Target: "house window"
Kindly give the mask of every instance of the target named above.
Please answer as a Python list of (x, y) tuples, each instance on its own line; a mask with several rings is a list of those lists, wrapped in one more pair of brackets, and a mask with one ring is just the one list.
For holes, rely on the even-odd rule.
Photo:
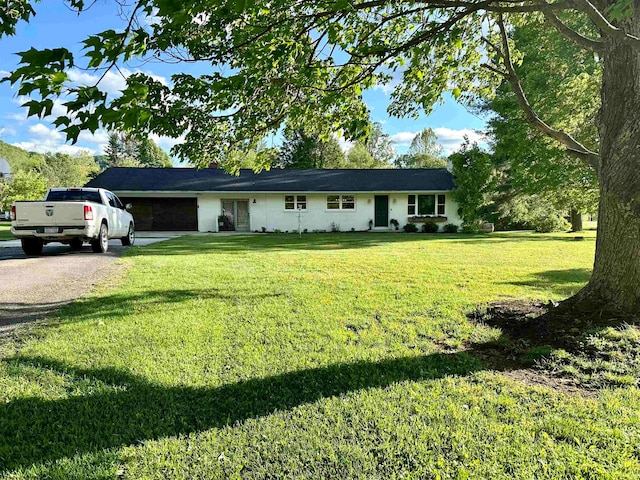
[(327, 210), (355, 210), (355, 195), (327, 195)]
[(437, 196), (437, 214), (440, 215), (444, 215), (445, 213), (445, 195), (441, 194)]
[(353, 195), (342, 195), (342, 209), (347, 210), (354, 210), (355, 208), (355, 196)]
[(285, 210), (307, 210), (307, 199), (306, 195), (285, 195)]
[(416, 195), (408, 195), (408, 214), (411, 215), (415, 215), (416, 211)]
[(329, 210), (333, 210), (340, 209), (340, 196), (338, 195), (331, 195), (327, 196), (327, 209)]
[(418, 215), (434, 215), (436, 210), (436, 202), (435, 195), (418, 195)]

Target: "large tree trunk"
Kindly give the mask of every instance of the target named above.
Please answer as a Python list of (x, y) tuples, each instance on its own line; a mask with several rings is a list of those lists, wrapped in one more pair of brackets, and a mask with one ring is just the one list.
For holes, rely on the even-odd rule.
[[(622, 40), (609, 37), (603, 57), (603, 81), (601, 93), (602, 106), (599, 118), (600, 148), (601, 161), (599, 171), (600, 197), (595, 262), (592, 276), (587, 286), (574, 299), (575, 304), (585, 301), (592, 306), (596, 305), (603, 310), (621, 310), (631, 313), (640, 313), (640, 48)], [(640, 9), (636, 9), (633, 18), (623, 21), (625, 30), (636, 35), (640, 34)]]
[(583, 230), (582, 213), (577, 210), (573, 207), (570, 212), (571, 225), (572, 227), (572, 232), (580, 232)]

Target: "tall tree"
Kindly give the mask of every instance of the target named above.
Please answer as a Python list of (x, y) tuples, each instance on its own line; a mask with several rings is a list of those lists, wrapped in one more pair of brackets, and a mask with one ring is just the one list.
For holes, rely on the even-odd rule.
[(3, 180), (0, 190), (0, 211), (8, 211), (14, 201), (27, 200), (42, 200), (47, 190), (47, 179), (36, 171), (26, 171), (19, 171), (12, 177), (10, 181)]
[[(391, 95), (391, 115), (415, 115), (422, 109), (429, 111), (447, 90), (462, 102), (491, 89), (502, 79), (508, 81), (528, 122), (562, 145), (571, 154), (592, 165), (598, 176), (600, 188), (598, 235), (593, 273), (588, 285), (567, 306), (597, 302), (598, 307), (634, 311), (640, 306), (640, 145), (637, 127), (640, 122), (640, 10), (629, 0), (539, 2), (535, 0), (505, 1), (433, 0), (400, 2), (393, 0), (323, 0), (292, 3), (288, 0), (229, 1), (189, 0), (182, 2), (139, 0), (134, 3), (124, 28), (104, 31), (86, 38), (84, 66), (67, 48), (22, 51), (20, 67), (10, 74), (11, 83), (20, 83), (18, 94), (36, 96), (26, 103), (30, 115), (51, 115), (54, 98), (64, 94), (69, 112), (54, 121), (74, 141), (82, 129), (94, 131), (102, 124), (112, 129), (131, 129), (176, 137), (186, 133), (184, 143), (175, 147), (176, 154), (207, 164), (239, 142), (277, 132), (285, 119), (291, 128), (315, 128), (328, 132), (340, 129), (353, 139), (367, 135), (369, 113), (362, 100), (362, 90), (392, 81), (391, 71), (402, 71), (402, 78)], [(596, 118), (600, 142), (598, 151), (561, 128), (543, 120), (529, 102), (514, 66), (522, 59), (510, 38), (513, 26), (541, 16), (570, 41), (597, 54), (603, 65), (600, 115)], [(213, 72), (197, 77), (187, 73), (174, 75), (170, 86), (142, 73), (129, 76), (123, 94), (113, 99), (97, 86), (80, 86), (70, 83), (66, 71), (73, 66), (109, 69), (130, 57), (170, 58), (174, 61), (210, 63)], [(2, 23), (0, 34), (12, 34), (19, 20), (28, 20), (33, 12), (29, 1), (18, 2), (22, 8)], [(589, 21), (586, 28), (574, 30), (569, 21), (576, 16)], [(134, 21), (138, 14), (154, 15), (155, 22)], [(71, 0), (71, 5), (84, 11), (86, 2)]]
[(167, 153), (157, 146), (153, 140), (147, 137), (140, 139), (129, 133), (115, 132), (110, 132), (108, 138), (108, 143), (105, 149), (106, 160), (107, 166), (116, 167), (171, 167), (172, 163)]
[(307, 169), (332, 168), (340, 168), (345, 166), (345, 157), (338, 142), (334, 137), (330, 136), (325, 140), (321, 139), (319, 135), (306, 133), (302, 130), (285, 130), (284, 140), (278, 156), (278, 162), (285, 168)]
[(364, 141), (363, 145), (370, 155), (374, 160), (375, 164), (380, 165), (391, 165), (396, 153), (391, 141), (390, 136), (386, 133), (384, 131), (382, 124), (378, 122), (371, 122), (368, 127), (368, 133)]
[(346, 158), (345, 168), (363, 169), (366, 168), (391, 168), (391, 164), (386, 161), (372, 156), (366, 145), (361, 142), (357, 142), (347, 151)]
[[(507, 82), (503, 82), (495, 96), (487, 99), (483, 109), (494, 116), (490, 119), (488, 133), (494, 152), (492, 159), (496, 168), (502, 171), (508, 180), (501, 189), (514, 200), (520, 195), (524, 198), (542, 197), (551, 210), (572, 212), (572, 230), (582, 230), (580, 213), (594, 213), (597, 206), (598, 186), (595, 169), (583, 161), (568, 154), (527, 123), (514, 95)], [(597, 86), (600, 80), (602, 65), (590, 54), (568, 42), (553, 28), (538, 22), (529, 22), (524, 26), (513, 28), (512, 39), (526, 61), (514, 66), (528, 95), (529, 100), (539, 113), (595, 150), (599, 147), (594, 121), (600, 101), (597, 95)], [(552, 102), (548, 97), (548, 91), (557, 92), (558, 99)], [(584, 20), (573, 19), (574, 27), (584, 26)]]
[(46, 178), (48, 187), (64, 187), (83, 186), (101, 169), (92, 156), (85, 154), (71, 155), (60, 153), (45, 153), (42, 163), (35, 169)]
[(444, 154), (444, 149), (438, 142), (437, 134), (430, 128), (426, 128), (419, 132), (413, 139), (407, 153), (399, 156), (394, 161), (395, 168), (445, 168), (447, 164)]
[(459, 214), (463, 220), (463, 226), (473, 230), (477, 229), (482, 219), (482, 209), (492, 201), (492, 197), (495, 191), (495, 186), (493, 181), (494, 167), (489, 154), (481, 149), (476, 143), (472, 145), (466, 140), (459, 150), (448, 158), (452, 163), (452, 170), (457, 188), (452, 193), (454, 199), (459, 205)]
[(271, 148), (267, 146), (266, 141), (262, 140), (254, 146), (248, 145), (241, 149), (230, 150), (225, 157), (221, 159), (220, 166), (228, 172), (233, 173), (237, 173), (239, 169), (243, 168), (248, 169), (252, 169), (258, 164), (264, 165), (268, 169), (275, 165), (277, 162), (279, 151), (275, 148)]

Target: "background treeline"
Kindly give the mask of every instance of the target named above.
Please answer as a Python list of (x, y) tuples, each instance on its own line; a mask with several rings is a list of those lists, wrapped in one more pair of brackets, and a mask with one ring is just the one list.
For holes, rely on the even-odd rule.
[(82, 186), (106, 168), (114, 166), (169, 167), (173, 165), (168, 154), (155, 144), (152, 139), (138, 139), (122, 133), (110, 133), (107, 147), (104, 155), (92, 156), (88, 152), (71, 155), (63, 153), (36, 153), (27, 151), (0, 141), (0, 157), (8, 162), (12, 173), (11, 177), (0, 179), (0, 211), (6, 211), (15, 200), (41, 200), (48, 188), (61, 187)]

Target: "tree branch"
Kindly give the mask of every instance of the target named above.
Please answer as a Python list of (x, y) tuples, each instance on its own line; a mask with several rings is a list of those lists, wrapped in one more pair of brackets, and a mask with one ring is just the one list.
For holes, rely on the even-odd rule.
[[(536, 12), (550, 10), (560, 10), (575, 9), (568, 1), (560, 1), (552, 3), (542, 2), (527, 2), (519, 0), (505, 0), (499, 2), (495, 0), (485, 0), (480, 2), (476, 2), (464, 0), (423, 0), (416, 3), (425, 5), (426, 8), (434, 9), (439, 8), (447, 9), (452, 8), (470, 8), (476, 10), (483, 10), (496, 13), (507, 13), (509, 12), (518, 13)], [(380, 6), (388, 4), (388, 0), (375, 0), (355, 5), (351, 8), (358, 10)]]
[(640, 48), (640, 38), (636, 36), (628, 34), (611, 23), (595, 5), (588, 0), (576, 0), (576, 7), (588, 15), (592, 21), (603, 33), (631, 42), (636, 48)]
[(557, 141), (566, 147), (569, 153), (586, 161), (598, 172), (600, 164), (600, 155), (596, 152), (591, 151), (566, 132), (562, 130), (557, 130), (546, 123), (538, 116), (529, 102), (523, 90), (520, 79), (515, 70), (512, 62), (508, 38), (502, 14), (498, 14), (498, 22), (502, 43), (503, 62), (507, 73), (506, 78), (511, 85), (520, 106), (524, 112), (527, 122), (531, 125)]
[(501, 70), (493, 66), (488, 63), (482, 63), (481, 66), (497, 74), (506, 78), (508, 77), (508, 73)]
[(582, 48), (596, 52), (601, 52), (603, 45), (603, 41), (591, 39), (577, 32), (566, 25), (551, 11), (544, 11), (543, 13), (547, 21), (552, 25), (566, 38), (572, 41)]
[[(119, 46), (119, 53), (114, 57), (112, 61), (107, 67), (101, 76), (94, 85), (94, 87), (97, 87), (105, 77), (110, 70), (116, 65), (122, 51), (125, 45), (128, 36), (132, 28), (135, 17), (137, 12), (142, 6), (141, 2), (137, 2), (135, 7), (132, 12), (128, 23), (126, 28), (123, 33), (122, 40)], [(120, 71), (121, 75), (123, 73)]]

